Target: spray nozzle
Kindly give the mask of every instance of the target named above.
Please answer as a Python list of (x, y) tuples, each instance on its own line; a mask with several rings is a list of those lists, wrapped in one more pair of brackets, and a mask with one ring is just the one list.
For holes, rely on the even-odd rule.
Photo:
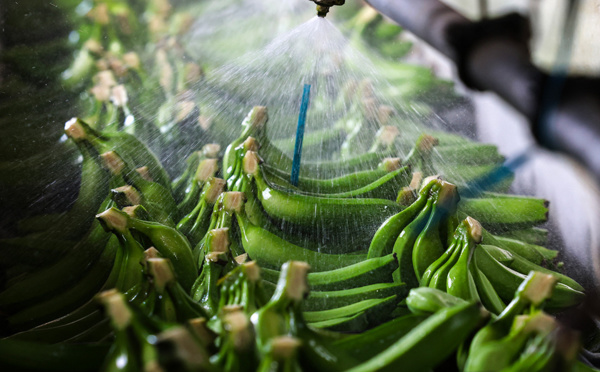
[(317, 4), (317, 15), (320, 17), (324, 18), (329, 11), (329, 7), (337, 5), (338, 6), (344, 5), (345, 1), (346, 0), (310, 0)]

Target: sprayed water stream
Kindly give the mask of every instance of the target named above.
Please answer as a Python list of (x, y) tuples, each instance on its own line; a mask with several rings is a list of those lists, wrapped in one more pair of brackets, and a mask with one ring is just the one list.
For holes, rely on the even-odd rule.
[[(315, 17), (275, 39), (262, 49), (248, 53), (228, 64), (211, 71), (210, 76), (197, 87), (200, 92), (202, 111), (210, 116), (226, 131), (236, 131), (240, 122), (252, 106), (259, 105), (268, 106), (270, 119), (268, 127), (269, 136), (273, 139), (289, 139), (290, 143), (279, 142), (289, 154), (294, 132), (303, 84), (312, 84), (311, 102), (307, 122), (307, 136), (312, 132), (327, 129), (336, 130), (355, 137), (342, 155), (354, 155), (368, 150), (376, 132), (383, 123), (388, 124), (389, 119), (386, 115), (392, 114), (394, 124), (401, 125), (404, 133), (416, 133), (427, 118), (409, 106), (399, 102), (390, 101), (387, 95), (382, 95), (391, 87), (371, 60), (355, 49), (344, 35), (327, 19)], [(309, 154), (311, 159), (328, 159), (333, 154), (325, 146), (325, 137), (320, 143), (318, 138), (313, 148), (327, 152)]]

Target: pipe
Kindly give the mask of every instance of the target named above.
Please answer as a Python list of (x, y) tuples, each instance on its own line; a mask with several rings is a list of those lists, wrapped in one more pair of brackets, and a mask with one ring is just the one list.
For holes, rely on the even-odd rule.
[(422, 0), (417, 1), (405, 0), (367, 0), (367, 3), (380, 12), (398, 23), (410, 31), (448, 57), (453, 60), (457, 60), (457, 53), (447, 36), (451, 28), (469, 24), (469, 20), (446, 5), (438, 1)]
[(588, 168), (600, 183), (600, 79), (570, 77), (565, 79), (564, 88), (558, 93), (558, 100), (548, 108), (544, 100), (548, 89), (555, 89), (552, 78), (532, 64), (529, 48), (530, 29), (528, 20), (517, 14), (510, 14), (502, 17), (473, 22), (438, 0), (365, 0), (375, 9), (398, 23), (445, 55), (456, 64), (461, 80), (472, 89), (495, 92), (525, 116), (531, 124), (531, 129), (540, 145), (572, 155)]
[(535, 118), (537, 113), (537, 97), (543, 84), (544, 74), (531, 64), (528, 43), (530, 33), (527, 21), (518, 15), (512, 14), (499, 18), (477, 22), (473, 22), (438, 0), (367, 0), (368, 3), (381, 13), (389, 17), (445, 55), (457, 65), (461, 79), (472, 89), (494, 91), (531, 120)]
[(595, 175), (598, 182), (600, 182), (600, 80), (585, 78), (569, 78), (565, 84), (561, 98), (558, 104), (550, 114), (550, 120), (542, 121), (542, 125), (534, 126), (534, 133), (539, 142), (550, 149), (567, 153), (575, 157)]

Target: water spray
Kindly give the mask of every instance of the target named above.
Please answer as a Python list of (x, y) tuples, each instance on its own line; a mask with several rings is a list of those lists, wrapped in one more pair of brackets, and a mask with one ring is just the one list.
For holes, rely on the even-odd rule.
[(336, 6), (334, 5), (340, 6), (345, 4), (345, 0), (310, 0), (317, 4), (317, 13), (318, 17), (324, 18), (329, 11), (330, 6)]

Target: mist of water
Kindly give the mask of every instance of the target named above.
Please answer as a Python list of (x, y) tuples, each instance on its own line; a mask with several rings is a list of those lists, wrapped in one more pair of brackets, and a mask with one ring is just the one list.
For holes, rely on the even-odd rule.
[[(401, 127), (405, 134), (416, 134), (423, 128), (420, 124), (426, 120), (422, 114), (405, 103), (390, 100), (389, 91), (393, 88), (379, 71), (373, 61), (358, 51), (329, 19), (315, 17), (290, 31), (276, 38), (261, 49), (250, 52), (217, 69), (210, 71), (208, 78), (197, 85), (203, 114), (211, 116), (219, 131), (239, 133), (239, 124), (250, 109), (257, 105), (267, 106), (269, 111), (268, 133), (271, 138), (279, 141), (285, 151), (291, 153), (303, 84), (312, 84), (311, 99), (306, 126), (307, 136), (327, 130), (338, 132), (344, 137), (340, 156), (352, 156), (370, 149), (381, 125), (392, 124)], [(309, 155), (311, 159), (327, 159), (333, 154), (326, 144), (328, 137), (316, 137)]]

